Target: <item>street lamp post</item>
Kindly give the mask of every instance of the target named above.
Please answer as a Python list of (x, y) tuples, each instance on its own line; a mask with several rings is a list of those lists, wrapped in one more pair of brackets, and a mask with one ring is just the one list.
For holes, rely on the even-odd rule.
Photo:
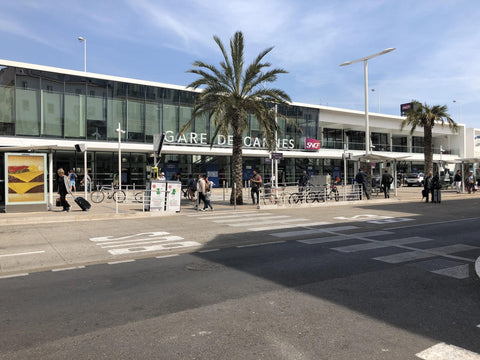
[(87, 65), (86, 56), (86, 44), (87, 40), (83, 37), (82, 36), (78, 37), (78, 39), (81, 43), (82, 41), (84, 45), (84, 72), (88, 71), (86, 69)]
[[(459, 123), (461, 123), (462, 113), (461, 103), (459, 102), (458, 101), (459, 109)], [(453, 100), (453, 103), (457, 103), (457, 101), (455, 100)]]
[(125, 132), (126, 131), (121, 129), (121, 124), (119, 121), (118, 125), (118, 129), (117, 127), (116, 132), (118, 132), (118, 190), (121, 190), (121, 166), (122, 162), (121, 151), (121, 135), (125, 133)]
[(345, 62), (338, 66), (345, 66), (353, 64), (359, 62), (364, 61), (364, 82), (365, 104), (365, 140), (366, 154), (368, 155), (370, 152), (370, 135), (369, 126), (368, 103), (368, 60), (378, 56), (383, 55), (392, 51), (396, 48), (388, 48), (375, 54), (365, 57), (351, 61)]

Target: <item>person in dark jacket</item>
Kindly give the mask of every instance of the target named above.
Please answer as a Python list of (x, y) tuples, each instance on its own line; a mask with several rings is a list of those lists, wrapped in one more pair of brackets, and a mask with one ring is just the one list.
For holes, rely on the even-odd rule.
[(456, 192), (457, 194), (461, 192), (461, 187), (462, 181), (461, 170), (457, 170), (457, 171), (454, 177), (454, 181), (456, 189)]
[(369, 190), (367, 186), (367, 175), (364, 171), (363, 169), (359, 169), (359, 171), (356, 176), (355, 179), (356, 179), (358, 184), (362, 186), (363, 190), (364, 193), (367, 199), (370, 200), (370, 195)]
[(393, 182), (393, 177), (391, 174), (390, 175), (386, 169), (385, 172), (382, 176), (381, 182), (384, 192), (385, 198), (389, 198), (390, 187)]
[(57, 172), (58, 176), (58, 192), (60, 196), (60, 201), (64, 211), (68, 212), (71, 208), (70, 204), (67, 202), (66, 197), (67, 194), (71, 194), (70, 186), (70, 182), (68, 176), (65, 175), (63, 168), (59, 168)]
[(431, 199), (433, 202), (433, 188), (432, 184), (433, 176), (432, 172), (429, 172), (427, 176), (424, 180), (424, 194), (426, 199), (426, 203), (428, 203), (430, 194), (431, 194)]

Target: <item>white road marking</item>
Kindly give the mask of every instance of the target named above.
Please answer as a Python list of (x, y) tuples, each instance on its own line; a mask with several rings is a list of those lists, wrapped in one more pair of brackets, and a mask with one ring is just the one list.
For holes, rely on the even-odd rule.
[(279, 241), (275, 242), (259, 243), (258, 243), (242, 245), (237, 246), (237, 248), (241, 248), (254, 247), (270, 245), (277, 244), (281, 244), (287, 242), (285, 241)]
[[(183, 240), (183, 238), (179, 236), (165, 236), (165, 237), (158, 240), (143, 241), (143, 239), (141, 240), (135, 241), (131, 241), (123, 243), (113, 245), (107, 244), (109, 245), (103, 245), (100, 247), (104, 248), (123, 247), (133, 245), (131, 246), (135, 246), (145, 244), (149, 244), (165, 242), (170, 242), (174, 241)], [(101, 244), (96, 244), (99, 245)]]
[(114, 249), (108, 251), (113, 255), (122, 255), (135, 253), (139, 253), (153, 251), (157, 251), (177, 249), (191, 247), (201, 246), (201, 244), (197, 242), (189, 241), (182, 241), (184, 242), (179, 242), (166, 244), (162, 244), (149, 246), (133, 247), (130, 248)]
[[(452, 245), (434, 248), (422, 249), (415, 249), (414, 251), (410, 251), (392, 255), (377, 257), (373, 259), (394, 264), (409, 261), (423, 259), (438, 256), (445, 256), (453, 253), (472, 250), (479, 248), (473, 246), (461, 244)], [(471, 259), (460, 258), (461, 260), (472, 261)], [(451, 258), (459, 259), (459, 257), (449, 256)]]
[(311, 220), (304, 218), (295, 218), (287, 217), (290, 219), (273, 219), (262, 221), (265, 219), (251, 219), (247, 222), (240, 222), (228, 224), (226, 225), (233, 227), (239, 227), (253, 224), (260, 226), (266, 226), (270, 225), (274, 226), (278, 224), (285, 224), (300, 225), (297, 223), (303, 223)]
[(127, 263), (133, 262), (136, 260), (132, 259), (128, 259), (130, 260), (125, 260), (110, 262), (108, 262), (109, 265), (113, 265)]
[[(213, 211), (215, 212), (208, 213), (208, 215), (204, 213), (201, 213), (192, 215), (188, 215), (186, 216), (193, 217), (208, 217), (217, 216), (228, 217), (226, 216), (234, 217), (249, 214), (258, 214), (258, 211), (236, 211), (232, 213), (232, 211), (226, 211), (222, 212), (218, 211)], [(267, 213), (261, 213), (264, 214), (269, 214)]]
[[(375, 249), (395, 246), (415, 243), (427, 241), (430, 241), (431, 239), (419, 237), (410, 237), (408, 238), (404, 238), (385, 241), (378, 241), (359, 244), (352, 245), (341, 247), (333, 248), (332, 250), (349, 253), (350, 252), (355, 252)], [(363, 238), (370, 236), (380, 236), (377, 234), (359, 233), (361, 234), (353, 234), (350, 236), (357, 235)], [(389, 232), (384, 232), (387, 234), (392, 234)]]
[(216, 249), (210, 249), (198, 251), (198, 253), (203, 253), (216, 252), (221, 250), (218, 248)]
[(325, 222), (310, 222), (312, 223), (288, 224), (289, 223), (278, 225), (264, 226), (248, 228), (247, 230), (252, 231), (263, 231), (276, 230), (289, 228), (304, 227), (318, 226), (330, 224), (331, 223)]
[(480, 354), (472, 352), (468, 350), (452, 345), (444, 343), (439, 343), (421, 352), (416, 354), (417, 357), (423, 360), (480, 360)]
[(29, 275), (29, 273), (19, 273), (21, 274), (17, 274), (1, 276), (0, 275), (0, 279), (5, 279), (10, 278), (21, 277)]
[(331, 236), (319, 238), (306, 239), (302, 240), (297, 240), (298, 242), (311, 245), (315, 244), (319, 244), (331, 242), (341, 241), (346, 240), (352, 238), (348, 235), (334, 235), (336, 236)]
[(469, 266), (468, 264), (462, 264), (464, 265), (460, 265), (452, 267), (436, 270), (431, 271), (431, 272), (442, 275), (447, 276), (458, 279), (466, 279), (470, 277)]
[(76, 267), (60, 268), (50, 270), (53, 272), (66, 271), (71, 270), (82, 269), (86, 267), (84, 266), (74, 266)]
[(164, 231), (160, 232), (151, 232), (141, 233), (115, 238), (111, 236), (100, 237), (90, 238), (89, 240), (93, 242), (100, 242), (113, 241), (124, 240), (145, 235), (148, 235), (150, 238), (154, 236), (161, 236), (170, 234), (167, 232), (162, 232)]
[[(260, 217), (256, 215), (257, 216), (248, 217), (244, 217), (233, 219), (227, 219), (215, 220), (211, 220), (215, 223), (226, 223), (230, 226), (234, 226), (234, 224), (241, 224), (250, 223), (253, 221), (260, 221), (264, 223), (268, 223), (268, 220), (272, 220), (283, 219), (289, 218), (292, 219), (292, 217), (288, 215), (282, 215), (262, 216)], [(309, 219), (299, 219), (298, 220), (306, 221)], [(231, 222), (234, 221), (236, 222)]]
[(29, 255), (36, 254), (45, 253), (45, 251), (32, 251), (32, 252), (14, 253), (10, 254), (6, 254), (0, 255), (0, 257), (7, 257), (18, 256)]
[[(357, 229), (359, 227), (355, 226), (340, 226), (342, 227), (321, 228), (317, 229), (299, 230), (279, 233), (275, 233), (269, 234), (276, 237), (282, 237), (280, 238), (286, 237), (297, 236), (315, 234), (320, 233), (344, 231), (349, 230)], [(320, 225), (329, 225), (332, 223), (325, 222)]]
[(192, 241), (184, 241), (184, 238), (179, 236), (171, 235), (168, 232), (160, 231), (158, 232), (150, 232), (134, 234), (115, 238), (110, 236), (91, 238), (90, 240), (96, 243), (96, 245), (104, 249), (109, 249), (108, 252), (113, 255), (122, 255), (152, 251), (156, 251), (176, 249), (188, 247), (197, 247), (201, 245), (200, 243)]

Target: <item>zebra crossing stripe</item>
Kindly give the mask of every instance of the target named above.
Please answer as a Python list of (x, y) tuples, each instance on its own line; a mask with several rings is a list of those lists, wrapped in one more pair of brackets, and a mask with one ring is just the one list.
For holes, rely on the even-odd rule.
[(424, 259), (433, 257), (438, 256), (443, 256), (448, 255), (454, 253), (478, 249), (478, 247), (462, 244), (456, 244), (452, 245), (434, 248), (425, 249), (406, 252), (385, 256), (377, 257), (373, 259), (394, 264), (415, 260)]
[[(347, 253), (361, 251), (370, 250), (400, 245), (410, 244), (419, 242), (430, 241), (431, 239), (419, 237), (410, 237), (408, 238), (404, 238), (385, 241), (377, 241), (365, 243), (346, 246), (331, 249), (334, 250)], [(350, 236), (360, 235), (361, 238), (367, 237), (368, 233), (364, 233), (362, 234), (353, 234)], [(373, 234), (371, 232), (369, 236), (376, 236), (385, 235), (387, 234)], [(390, 232), (383, 232), (388, 234)]]
[[(284, 224), (259, 227), (248, 228), (247, 230), (252, 231), (266, 231), (284, 229), (288, 228), (301, 227), (319, 226), (324, 225), (331, 224), (327, 222), (310, 222), (312, 223), (296, 224), (290, 224), (286, 223)], [(269, 234), (272, 235), (274, 234)]]
[[(233, 224), (246, 223), (244, 222), (251, 223), (253, 219), (254, 220), (262, 220), (260, 221), (264, 222), (267, 220), (284, 219), (288, 218), (292, 218), (291, 216), (287, 215), (281, 215), (263, 216), (259, 217), (258, 215), (253, 215), (250, 217), (246, 217), (244, 216), (233, 219), (232, 218), (224, 219), (224, 217), (223, 216), (221, 220), (213, 220), (213, 222), (218, 223), (227, 223), (227, 225), (229, 225), (233, 226), (234, 225), (228, 223), (234, 221), (232, 220), (236, 220)], [(301, 219), (304, 220), (309, 220), (307, 219)]]
[(390, 255), (372, 258), (376, 260), (392, 264), (396, 264), (414, 260), (427, 259), (425, 258), (435, 257), (436, 255), (422, 251), (408, 251), (410, 252), (406, 252)]
[[(248, 216), (250, 214), (258, 214), (258, 211), (233, 211), (235, 212), (229, 211), (214, 211), (212, 215), (207, 215), (203, 213), (194, 214), (190, 214), (186, 216), (193, 217), (209, 217), (213, 215), (218, 216), (222, 216), (222, 218), (231, 217), (236, 217), (244, 215)], [(264, 214), (271, 214), (269, 213), (261, 213)]]
[[(255, 221), (255, 225), (263, 226), (264, 225), (288, 224), (291, 223), (306, 222), (311, 220), (304, 218), (292, 218), (288, 216), (287, 215), (287, 219), (278, 219), (274, 218), (270, 220), (266, 219), (268, 220), (262, 221), (264, 220), (262, 217), (261, 221)], [(247, 222), (238, 222), (227, 225), (234, 227), (239, 227), (252, 224), (253, 219), (251, 219)], [(299, 225), (297, 224), (292, 224), (295, 225)]]
[(319, 238), (307, 239), (301, 240), (297, 240), (298, 242), (310, 245), (316, 244), (320, 244), (324, 243), (333, 242), (351, 239), (352, 238), (348, 235), (338, 235), (334, 236), (331, 236)]
[(468, 350), (452, 345), (444, 343), (439, 343), (421, 352), (416, 354), (415, 356), (423, 360), (453, 360), (451, 359), (460, 360), (480, 360), (480, 354), (472, 352)]
[(441, 269), (431, 271), (434, 273), (451, 277), (458, 279), (465, 279), (470, 277), (469, 265), (467, 264), (462, 264), (464, 265), (460, 265), (448, 268)]
[[(315, 229), (301, 230), (286, 232), (269, 234), (276, 237), (284, 238), (282, 237), (289, 237), (307, 235), (329, 232), (334, 232), (351, 230), (359, 228), (356, 226), (342, 226), (340, 227), (323, 228)], [(332, 223), (324, 222), (322, 223), (314, 223), (310, 224), (310, 226), (319, 225), (329, 225)]]

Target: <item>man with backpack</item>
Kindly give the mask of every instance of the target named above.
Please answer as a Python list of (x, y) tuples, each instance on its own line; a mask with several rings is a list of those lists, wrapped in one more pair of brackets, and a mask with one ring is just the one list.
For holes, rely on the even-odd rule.
[(385, 198), (389, 198), (390, 188), (390, 187), (393, 182), (393, 176), (387, 172), (389, 171), (387, 170), (385, 170), (385, 172), (382, 176), (381, 182), (381, 186), (383, 187)]
[(189, 177), (187, 184), (187, 192), (190, 200), (193, 201), (194, 201), (195, 195), (195, 193), (197, 189), (197, 184), (196, 179), (192, 176), (194, 175), (190, 174)]

